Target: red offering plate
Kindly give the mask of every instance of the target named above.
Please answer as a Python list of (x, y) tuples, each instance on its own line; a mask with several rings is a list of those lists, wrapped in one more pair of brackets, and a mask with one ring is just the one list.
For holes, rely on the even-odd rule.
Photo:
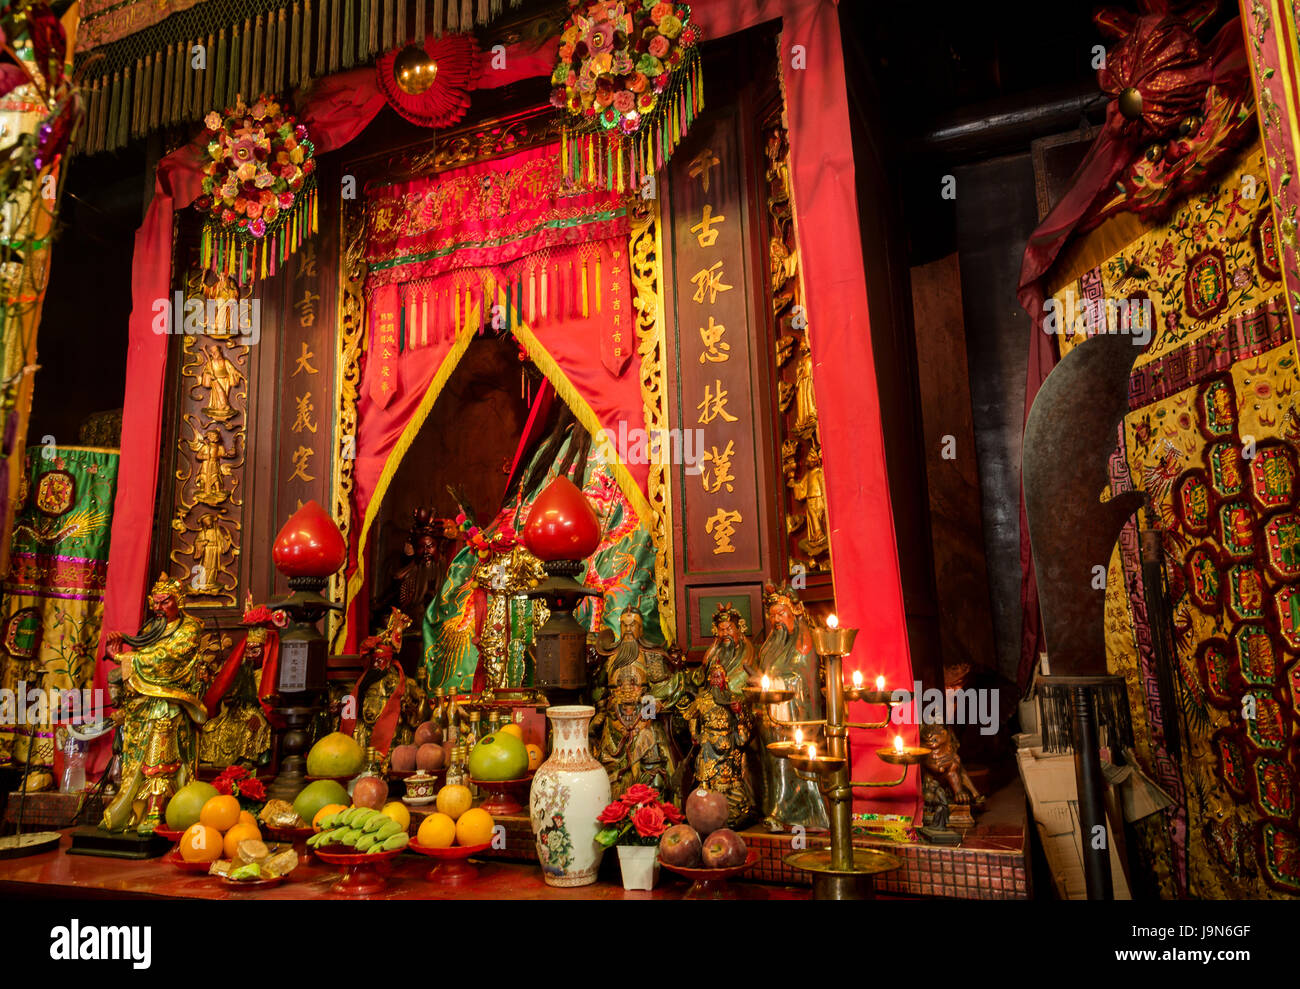
[(161, 858), (164, 863), (174, 866), (183, 872), (200, 873), (209, 873), (212, 862), (186, 862), (177, 850), (173, 850)]
[(426, 878), (431, 882), (441, 885), (456, 886), (463, 885), (474, 880), (477, 875), (478, 867), (468, 861), (469, 857), (490, 847), (491, 842), (469, 846), (454, 846), (447, 848), (434, 848), (422, 845), (413, 839), (407, 847), (411, 850), (437, 860), (437, 864), (431, 869)]
[(506, 815), (519, 815), (523, 810), (518, 794), (527, 794), (527, 787), (531, 784), (534, 774), (530, 772), (524, 777), (502, 781), (487, 781), (470, 778), (471, 784), (487, 792), (488, 796), (481, 804), (481, 808), (494, 817)]
[(290, 828), (272, 827), (267, 826), (264, 834), (273, 841), (291, 843), (300, 858), (304, 858), (313, 850), (307, 846), (306, 842), (316, 831), (311, 827)]
[(723, 868), (689, 868), (670, 865), (660, 859), (660, 866), (694, 881), (684, 896), (685, 900), (698, 898), (715, 899), (728, 898), (726, 888), (727, 880), (740, 875), (755, 865), (759, 857), (758, 849), (750, 848), (746, 860), (742, 865)]
[(173, 843), (172, 852), (179, 852), (179, 842), (185, 831), (171, 829), (165, 826), (156, 826), (153, 833)]
[(343, 875), (331, 888), (331, 892), (341, 895), (356, 896), (368, 896), (383, 890), (387, 883), (386, 868), (378, 868), (383, 863), (387, 863), (400, 854), (402, 848), (373, 854), (352, 852), (345, 853), (316, 848), (312, 850), (317, 858), (326, 863), (343, 867)]

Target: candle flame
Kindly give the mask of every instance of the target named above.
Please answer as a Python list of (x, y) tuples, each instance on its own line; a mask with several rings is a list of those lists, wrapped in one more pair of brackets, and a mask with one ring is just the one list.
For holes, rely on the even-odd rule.
[(855, 670), (852, 675), (852, 680), (854, 688), (856, 689), (861, 687), (863, 682), (863, 677), (861, 671)]
[(801, 728), (795, 728), (794, 739), (796, 745), (802, 745), (803, 739), (803, 734)]
[(770, 687), (770, 678), (765, 673), (761, 678), (761, 688), (763, 692), (769, 691)]
[(817, 756), (817, 752), (815, 744), (809, 744), (809, 754), (808, 758), (811, 760), (816, 760)]
[(902, 736), (896, 735), (893, 742), (895, 753), (902, 754), (904, 747)]
[(834, 629), (838, 628), (838, 617), (834, 614), (830, 614), (826, 622), (828, 629)]
[(879, 691), (883, 691), (885, 687), (885, 677), (883, 675), (876, 677), (876, 689)]

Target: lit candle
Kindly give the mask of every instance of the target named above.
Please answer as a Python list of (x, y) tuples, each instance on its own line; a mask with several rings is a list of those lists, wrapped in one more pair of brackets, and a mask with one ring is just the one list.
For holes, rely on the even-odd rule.
[(904, 749), (904, 745), (901, 736), (896, 735), (893, 742), (895, 753), (902, 755)]
[(863, 677), (861, 671), (855, 670), (852, 675), (852, 681), (854, 689), (858, 689), (862, 687)]
[(876, 677), (876, 687), (877, 691), (883, 691), (885, 688), (885, 677), (883, 675)]
[(811, 760), (816, 760), (817, 756), (817, 752), (815, 744), (810, 744), (808, 750), (808, 758)]
[(797, 746), (801, 746), (803, 741), (803, 734), (801, 728), (795, 728), (794, 741)]
[(838, 626), (838, 619), (835, 614), (831, 614), (827, 619), (826, 624), (828, 629), (836, 629)]
[(765, 673), (761, 678), (761, 690), (764, 692), (768, 692), (770, 688), (770, 678)]

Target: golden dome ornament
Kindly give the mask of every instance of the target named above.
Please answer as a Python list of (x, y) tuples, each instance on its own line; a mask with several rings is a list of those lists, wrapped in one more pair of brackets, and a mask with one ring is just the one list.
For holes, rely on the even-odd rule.
[(392, 70), (394, 81), (401, 90), (409, 95), (417, 96), (426, 92), (435, 81), (438, 71), (438, 64), (421, 45), (410, 44), (395, 56)]

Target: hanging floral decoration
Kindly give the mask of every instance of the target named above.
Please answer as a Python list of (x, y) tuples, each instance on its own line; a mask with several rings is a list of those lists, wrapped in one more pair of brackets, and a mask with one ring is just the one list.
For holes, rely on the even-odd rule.
[(318, 219), (314, 148), (305, 128), (272, 97), (262, 95), (250, 108), (239, 98), (235, 107), (220, 113), (210, 111), (204, 119), (207, 157), (201, 195), (194, 205), (207, 215), (201, 243), (202, 266), (234, 277), (240, 285), (273, 274), (306, 239), (316, 232)]
[(702, 32), (691, 22), (688, 4), (657, 0), (571, 0), (572, 11), (561, 33), (558, 62), (552, 76), (552, 104), (568, 116), (561, 148), (561, 169), (575, 184), (624, 192), (638, 189), (642, 178), (662, 168), (704, 107), (699, 51)]

